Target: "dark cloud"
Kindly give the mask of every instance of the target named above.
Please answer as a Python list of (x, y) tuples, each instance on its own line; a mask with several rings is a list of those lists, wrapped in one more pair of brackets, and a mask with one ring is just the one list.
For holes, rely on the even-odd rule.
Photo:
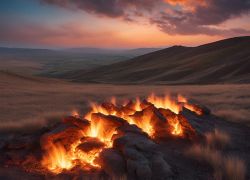
[(234, 35), (238, 33), (238, 35), (249, 33), (249, 31), (242, 29), (232, 29), (224, 30), (213, 28), (208, 26), (214, 25), (218, 25), (222, 23), (231, 18), (240, 16), (245, 13), (249, 13), (250, 7), (250, 0), (206, 0), (206, 5), (201, 5), (197, 4), (192, 11), (185, 10), (185, 4), (178, 9), (172, 10), (171, 13), (162, 12), (157, 16), (151, 17), (151, 22), (156, 24), (165, 32), (171, 34), (182, 34), (186, 35), (193, 34), (224, 35)]
[(131, 11), (135, 11), (139, 12), (146, 11), (151, 11), (154, 7), (161, 0), (40, 0), (48, 4), (52, 4), (57, 5), (68, 8), (77, 8), (83, 10), (87, 12), (93, 13), (110, 17), (123, 17), (123, 16), (127, 17), (130, 12)]
[(237, 29), (223, 30), (216, 28), (212, 28), (211, 25), (218, 25), (231, 18), (240, 16), (243, 14), (249, 13), (250, 7), (250, 0), (40, 0), (44, 3), (58, 5), (67, 8), (76, 8), (87, 12), (109, 17), (114, 18), (122, 18), (127, 21), (135, 21), (138, 16), (136, 15), (147, 17), (151, 23), (155, 24), (163, 31), (169, 34), (184, 34), (182, 35), (201, 34), (216, 35), (225, 33), (226, 35), (239, 33), (243, 34), (250, 32), (241, 28)]

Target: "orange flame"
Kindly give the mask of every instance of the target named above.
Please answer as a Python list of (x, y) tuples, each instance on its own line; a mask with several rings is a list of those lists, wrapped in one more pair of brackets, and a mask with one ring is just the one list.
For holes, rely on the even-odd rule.
[(97, 138), (104, 143), (105, 143), (106, 148), (107, 147), (112, 147), (113, 142), (112, 141), (112, 137), (115, 133), (116, 135), (116, 129), (113, 127), (105, 128), (101, 122), (92, 121), (92, 122), (89, 129), (86, 133), (86, 136), (93, 137)]
[(162, 98), (163, 97), (158, 97), (153, 94), (152, 94), (148, 97), (147, 101), (153, 104), (155, 107), (160, 108), (168, 109), (177, 114), (179, 114), (179, 113), (182, 109), (182, 107), (168, 96), (166, 94), (166, 96)]
[(42, 165), (45, 167), (46, 167), (52, 172), (56, 173), (56, 174), (60, 173), (64, 170), (68, 170), (72, 168), (73, 166), (73, 164), (71, 160), (67, 154), (64, 148), (64, 147), (59, 144), (55, 144), (54, 146), (53, 144), (49, 152), (44, 157), (42, 161)]
[[(78, 146), (82, 143), (81, 138), (77, 140), (72, 144), (67, 152), (63, 146), (59, 144), (53, 144), (49, 150), (45, 155), (42, 160), (42, 165), (52, 172), (57, 174), (62, 172), (64, 170), (68, 170), (72, 169), (75, 165), (81, 165), (85, 170), (92, 167), (96, 168), (100, 168), (100, 165), (95, 162), (96, 159), (99, 155), (103, 148), (110, 148), (113, 146), (113, 142), (112, 138), (115, 133), (116, 135), (116, 127), (108, 124), (104, 124), (104, 121), (94, 118), (93, 117), (93, 113), (100, 113), (104, 115), (111, 115), (119, 117), (124, 119), (130, 124), (134, 124), (140, 128), (151, 137), (153, 137), (156, 131), (154, 126), (152, 123), (152, 118), (150, 113), (144, 113), (148, 115), (138, 116), (131, 116), (138, 112), (143, 111), (144, 105), (138, 97), (133, 103), (128, 106), (124, 104), (123, 106), (116, 106), (116, 99), (112, 97), (111, 102), (114, 106), (109, 109), (101, 105), (95, 103), (91, 103), (91, 111), (87, 113), (85, 117), (90, 123), (89, 129), (83, 131), (83, 137), (91, 137), (96, 138), (103, 143), (102, 147), (91, 150), (87, 152), (82, 151)], [(168, 96), (160, 97), (156, 96), (152, 93), (146, 100), (157, 108), (168, 109), (176, 114), (179, 114), (183, 106), (191, 110), (192, 105), (188, 104), (187, 99), (182, 96), (178, 96), (176, 102)], [(184, 132), (183, 128), (179, 120), (177, 115), (176, 115), (168, 119), (167, 123), (169, 123), (170, 127), (171, 134), (174, 136), (182, 136)], [(77, 111), (75, 111), (71, 114), (76, 117), (80, 117)]]
[(137, 111), (141, 111), (142, 110), (141, 106), (141, 102), (139, 98), (137, 96), (135, 103), (134, 110)]
[(173, 118), (171, 118), (169, 119), (169, 123), (172, 127), (173, 128), (171, 133), (176, 136), (181, 136), (183, 134), (183, 130), (181, 125), (179, 121), (177, 116)]
[(187, 102), (189, 101), (184, 97), (180, 95), (178, 95), (178, 102), (185, 103), (183, 105), (186, 109), (190, 109), (189, 110), (194, 112), (198, 115), (202, 115), (202, 112), (193, 105)]

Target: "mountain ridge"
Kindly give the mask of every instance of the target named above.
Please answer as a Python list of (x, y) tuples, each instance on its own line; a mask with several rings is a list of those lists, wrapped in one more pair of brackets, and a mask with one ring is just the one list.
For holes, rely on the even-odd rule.
[(89, 71), (81, 72), (72, 72), (67, 78), (73, 81), (80, 82), (106, 83), (121, 84), (181, 84), (202, 84), (225, 83), (241, 83), (250, 82), (250, 36), (243, 37), (236, 37), (218, 41), (194, 47), (174, 46), (147, 54), (125, 61), (116, 63), (109, 65), (100, 67)]

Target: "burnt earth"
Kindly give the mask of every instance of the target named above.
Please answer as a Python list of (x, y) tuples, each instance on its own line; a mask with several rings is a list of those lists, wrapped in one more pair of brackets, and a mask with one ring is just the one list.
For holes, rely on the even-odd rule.
[[(132, 125), (123, 119), (115, 116), (96, 113), (92, 113), (92, 120), (97, 122), (101, 120), (104, 127), (108, 132), (112, 128), (116, 128), (116, 134), (112, 136), (113, 146), (110, 148), (104, 148), (104, 145), (100, 140), (92, 137), (82, 137), (82, 131), (87, 130), (90, 126), (90, 122), (84, 119), (72, 116), (63, 119), (62, 122), (46, 130), (42, 130), (36, 134), (10, 135), (9, 134), (1, 136), (0, 143), (1, 161), (0, 175), (1, 179), (14, 179), (22, 177), (26, 179), (42, 179), (46, 178), (51, 179), (108, 179), (112, 178), (137, 179), (154, 179), (158, 180), (169, 179), (206, 179), (213, 176), (213, 168), (208, 164), (203, 164), (186, 155), (186, 150), (195, 143), (203, 143), (205, 134), (218, 128), (228, 133), (232, 140), (231, 144), (224, 149), (224, 153), (231, 154), (236, 154), (245, 159), (248, 166), (250, 157), (248, 151), (250, 144), (247, 139), (250, 135), (250, 130), (249, 128), (239, 124), (230, 123), (211, 114), (209, 110), (200, 106), (196, 105), (202, 115), (199, 115), (185, 108), (178, 115), (166, 109), (158, 109), (145, 101), (142, 102), (143, 110), (139, 112), (135, 112), (131, 117), (138, 120), (143, 119), (143, 116), (151, 117), (155, 131), (153, 138), (148, 135), (135, 125)], [(77, 167), (57, 175), (47, 172), (40, 164), (42, 152), (48, 150), (52, 144), (60, 142), (66, 149), (79, 138), (81, 142), (77, 148), (84, 152), (88, 152), (97, 149), (103, 148), (95, 162), (101, 165), (102, 169), (94, 169), (87, 171)], [(184, 132), (183, 137), (174, 137), (170, 135), (168, 120), (174, 117), (178, 117), (183, 128)], [(115, 112), (120, 111), (127, 111), (132, 112), (133, 102), (131, 102), (125, 107), (120, 108), (108, 103), (102, 104), (103, 107)], [(246, 178), (250, 178), (248, 170)]]

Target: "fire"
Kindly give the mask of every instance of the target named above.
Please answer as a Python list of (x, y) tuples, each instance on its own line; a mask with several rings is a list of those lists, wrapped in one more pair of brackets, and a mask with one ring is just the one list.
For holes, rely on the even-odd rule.
[(187, 99), (183, 96), (181, 95), (179, 95), (177, 96), (178, 102), (187, 103)]
[(184, 97), (180, 95), (178, 95), (178, 102), (184, 103), (183, 104), (183, 105), (186, 109), (190, 109), (189, 110), (194, 112), (198, 115), (202, 115), (202, 111), (201, 113), (200, 109), (193, 105), (187, 102), (189, 101)]
[(138, 127), (140, 128), (150, 136), (153, 137), (154, 133), (154, 129), (151, 123), (151, 118), (149, 117), (144, 117), (146, 116), (142, 117), (142, 119), (138, 119), (130, 117), (127, 117), (126, 121), (127, 120), (129, 124), (134, 124)]
[(181, 125), (177, 117), (173, 117), (175, 118), (170, 118), (169, 121), (169, 123), (172, 127), (173, 128), (171, 133), (176, 136), (181, 136), (183, 132), (182, 126)]
[(173, 100), (168, 96), (167, 95), (162, 98), (162, 97), (155, 96), (154, 94), (151, 94), (147, 99), (148, 102), (152, 103), (155, 107), (160, 108), (168, 109), (177, 114), (179, 114), (179, 113), (182, 109), (182, 108), (178, 103)]
[(111, 140), (113, 135), (117, 133), (116, 132), (115, 128), (111, 127), (108, 128), (110, 129), (105, 129), (105, 128), (101, 122), (97, 122), (93, 121), (92, 122), (90, 126), (90, 129), (86, 132), (86, 136), (93, 137), (97, 138), (104, 143), (105, 143), (106, 147), (112, 147), (112, 140)]
[(139, 98), (137, 96), (135, 103), (134, 110), (137, 111), (141, 111), (142, 110), (141, 106), (141, 102)]
[[(168, 131), (170, 135), (178, 137), (183, 137), (185, 131), (177, 115), (182, 111), (182, 106), (191, 109), (192, 105), (188, 104), (187, 99), (181, 96), (178, 96), (176, 101), (168, 96), (159, 97), (152, 94), (146, 100), (142, 101), (138, 98), (123, 105), (119, 105), (114, 97), (112, 98), (110, 103), (105, 103), (100, 105), (95, 103), (91, 103), (91, 110), (86, 114), (84, 118), (88, 125), (88, 128), (82, 130), (82, 135), (71, 144), (69, 144), (69, 148), (65, 150), (64, 146), (56, 143), (51, 142), (51, 146), (44, 155), (42, 161), (42, 165), (52, 172), (58, 174), (65, 170), (69, 170), (77, 166), (79, 166), (86, 170), (93, 168), (101, 168), (101, 166), (95, 162), (104, 148), (113, 148), (113, 137), (116, 133), (120, 123), (126, 122), (137, 126), (144, 132), (154, 139), (157, 134), (157, 130), (155, 120), (160, 117), (164, 119), (159, 122), (162, 123), (166, 123), (162, 125), (166, 130), (166, 134)], [(98, 146), (87, 150), (83, 147), (84, 143), (88, 143), (92, 141)], [(161, 109), (165, 109), (167, 114), (166, 117), (159, 115)], [(81, 119), (77, 111), (75, 111), (71, 114), (76, 118)], [(113, 122), (112, 118), (118, 118), (117, 122)]]
[(80, 140), (72, 145), (70, 155), (71, 153), (72, 160), (80, 160), (81, 164), (85, 167), (82, 167), (87, 170), (88, 170), (89, 167), (101, 168), (99, 167), (101, 166), (94, 162), (94, 161), (98, 156), (102, 149), (94, 149), (88, 152), (84, 152), (80, 150), (77, 147), (81, 144)]
[(77, 110), (73, 110), (71, 114), (72, 116), (76, 117), (80, 117), (80, 116)]
[(63, 146), (59, 144), (55, 144), (54, 146), (53, 144), (50, 150), (44, 157), (42, 161), (42, 165), (46, 167), (52, 172), (56, 173), (56, 174), (60, 173), (64, 170), (68, 170), (72, 168), (73, 166), (72, 162), (66, 152)]

